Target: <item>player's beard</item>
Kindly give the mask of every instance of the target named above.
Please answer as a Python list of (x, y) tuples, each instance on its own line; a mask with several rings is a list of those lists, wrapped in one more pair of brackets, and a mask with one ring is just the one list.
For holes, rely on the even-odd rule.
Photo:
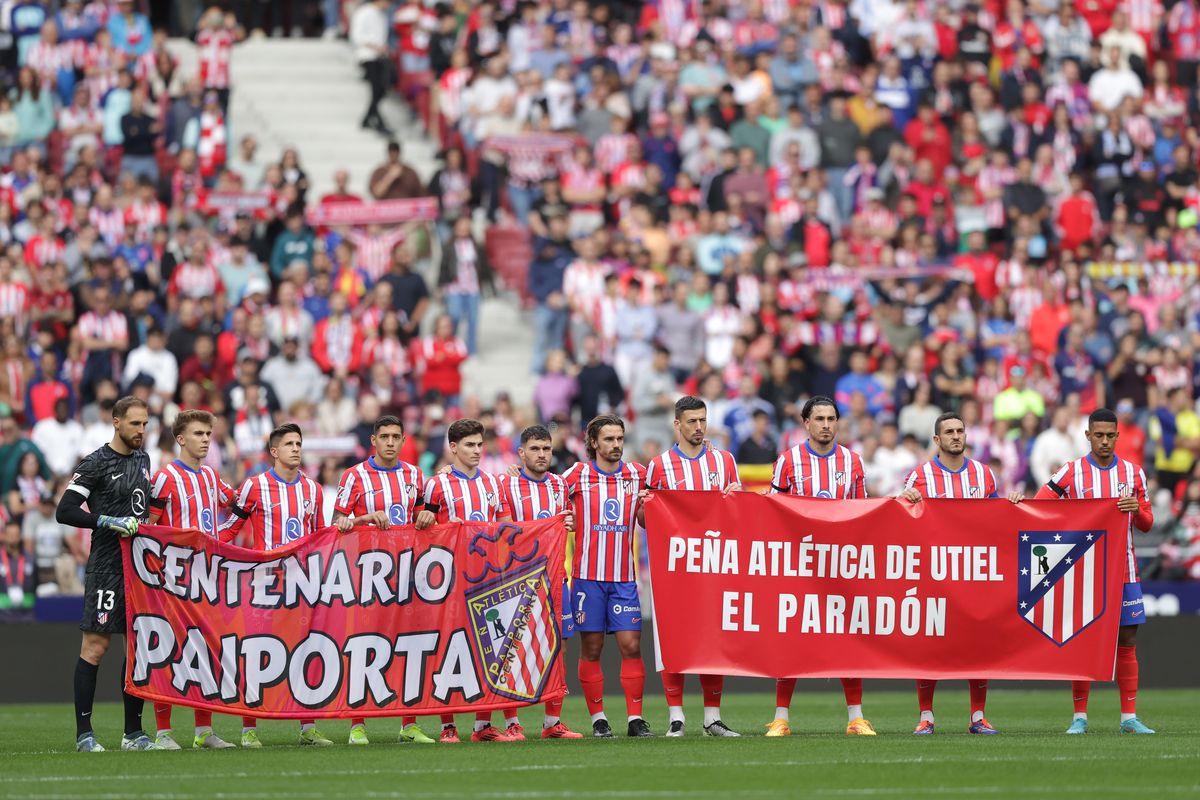
[(144, 438), (144, 434), (133, 434), (130, 436), (126, 436), (125, 434), (118, 432), (119, 437), (126, 447), (132, 450), (137, 450), (142, 448)]
[(965, 451), (965, 442), (957, 445), (952, 444), (947, 446), (945, 449), (946, 455), (957, 456), (963, 454)]

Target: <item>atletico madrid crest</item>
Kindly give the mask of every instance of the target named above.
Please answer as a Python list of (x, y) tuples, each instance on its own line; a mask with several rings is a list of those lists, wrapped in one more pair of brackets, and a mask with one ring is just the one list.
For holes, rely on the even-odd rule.
[(549, 589), (546, 558), (539, 558), (520, 570), (465, 590), (473, 643), (479, 663), (483, 665), (485, 680), (496, 694), (521, 702), (537, 702), (560, 650), (559, 615), (553, 606), (553, 596)]
[(1019, 532), (1017, 614), (1060, 647), (1104, 615), (1106, 607), (1106, 550), (1104, 544), (1106, 532), (1102, 530), (1081, 531), (1023, 531)]

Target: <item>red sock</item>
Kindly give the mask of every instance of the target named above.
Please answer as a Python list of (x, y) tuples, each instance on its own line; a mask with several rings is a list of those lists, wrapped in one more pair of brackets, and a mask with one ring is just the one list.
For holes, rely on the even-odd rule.
[(256, 728), (256, 718), (250, 717), (243, 717), (242, 720), (244, 728)]
[(487, 712), (476, 712), (476, 722), (486, 722), (490, 724), (492, 716), (491, 711)]
[(918, 680), (917, 687), (919, 710), (932, 712), (935, 689), (937, 684), (937, 680)]
[(154, 703), (154, 712), (156, 724), (156, 730), (161, 731), (170, 730), (172, 726), (171, 718), (172, 714), (172, 707), (170, 704)]
[(200, 709), (196, 709), (194, 713), (195, 725), (197, 727), (212, 727), (212, 712), (210, 711)]
[(351, 723), (352, 727), (355, 726), (361, 725), (365, 726), (366, 718), (352, 718)]
[(1074, 708), (1074, 713), (1087, 714), (1088, 703), (1090, 692), (1090, 681), (1072, 681), (1071, 684)]
[(560, 717), (562, 711), (564, 699), (563, 697), (559, 697), (558, 699), (546, 701), (545, 706), (545, 715), (549, 717)]
[(776, 680), (776, 707), (790, 708), (790, 704), (793, 696), (797, 680), (793, 678), (780, 678)]
[(723, 691), (724, 676), (718, 675), (701, 675), (699, 679), (701, 685), (703, 697), (703, 705), (707, 708), (720, 708)]
[(316, 721), (315, 719), (301, 719), (300, 724), (302, 727), (306, 725), (315, 725)]
[(402, 727), (406, 727), (410, 725), (415, 724), (417, 718), (414, 716), (402, 716), (401, 720), (402, 724)]
[(843, 688), (846, 704), (849, 706), (862, 704), (862, 678), (843, 678), (841, 681)]
[(620, 674), (620, 682), (625, 695), (628, 715), (632, 717), (641, 717), (642, 709), (645, 678), (644, 664), (641, 658), (622, 659)]
[(602, 669), (600, 662), (581, 659), (578, 663), (578, 677), (589, 715), (604, 712), (604, 683)]
[(681, 707), (683, 703), (683, 695), (685, 682), (685, 678), (683, 674), (664, 671), (661, 674), (662, 681), (668, 707)]
[(1120, 696), (1120, 710), (1122, 714), (1136, 714), (1136, 704), (1139, 675), (1139, 666), (1136, 653), (1136, 646), (1117, 647), (1116, 680)]
[(968, 680), (970, 701), (970, 709), (973, 720), (975, 712), (984, 712), (986, 703), (988, 684), (988, 680), (976, 679)]
[(442, 725), (451, 725), (455, 724), (455, 718), (453, 714), (442, 714), (440, 718)]

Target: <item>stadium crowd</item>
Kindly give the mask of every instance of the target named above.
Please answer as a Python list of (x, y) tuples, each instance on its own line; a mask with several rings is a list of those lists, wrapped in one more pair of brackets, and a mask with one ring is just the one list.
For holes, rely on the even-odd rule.
[[(803, 437), (797, 409), (812, 394), (837, 398), (843, 443), (863, 454), (869, 492), (891, 495), (929, 450), (933, 420), (945, 409), (963, 414), (972, 456), (991, 466), (1003, 487), (1033, 491), (1083, 448), (1084, 419), (1100, 405), (1120, 413), (1119, 455), (1144, 464), (1159, 505), (1161, 544), (1145, 574), (1200, 579), (1200, 419), (1196, 413), (1200, 335), (1200, 210), (1197, 67), (1200, 62), (1200, 11), (1195, 0), (939, 2), (877, 0), (733, 2), (372, 2), (344, 8), (343, 25), (364, 67), (377, 60), (378, 19), (384, 19), (388, 69), (444, 147), (442, 166), (426, 186), (393, 142), (372, 176), (338, 174), (334, 193), (312, 197), (299, 152), (267, 164), (252, 137), (227, 138), (230, 53), (244, 34), (236, 15), (214, 5), (197, 25), (198, 74), (183, 74), (165, 39), (130, 2), (2, 3), (11, 43), (0, 103), (0, 468), (5, 554), (29, 549), (43, 592), (79, 592), (88, 538), (55, 522), (53, 508), (78, 458), (110, 439), (112, 403), (126, 391), (149, 402), (152, 469), (175, 457), (170, 422), (180, 409), (207, 409), (217, 416), (208, 462), (234, 484), (265, 468), (264, 440), (279, 421), (302, 425), (310, 475), (332, 488), (345, 465), (365, 457), (375, 419), (395, 412), (410, 433), (400, 458), (431, 472), (443, 460), (446, 425), (462, 416), (485, 422), (485, 472), (516, 463), (514, 435), (531, 422), (551, 423), (555, 473), (583, 458), (580, 424), (609, 409), (630, 418), (630, 454), (644, 463), (668, 447), (674, 399), (687, 392), (707, 400), (712, 437), (745, 464), (766, 464)], [(519, 292), (535, 328), (533, 404), (462, 393), (462, 367), (497, 330), (479, 329), (480, 296), (506, 288)], [(310, 227), (304, 212), (325, 204), (436, 196), (437, 225)], [(500, 269), (493, 242), (513, 233), (530, 248), (518, 271)], [(269, 200), (245, 212), (209, 201), (259, 191)], [(380, 117), (362, 123), (388, 133)]]

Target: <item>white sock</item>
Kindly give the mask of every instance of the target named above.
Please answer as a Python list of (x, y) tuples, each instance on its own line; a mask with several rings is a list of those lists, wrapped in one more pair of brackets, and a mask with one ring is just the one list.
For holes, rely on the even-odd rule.
[(506, 725), (519, 725), (519, 718), (515, 715), (510, 716), (505, 716), (505, 721)]
[(546, 716), (543, 721), (543, 728), (546, 729), (552, 728), (560, 722), (560, 716)]
[(303, 723), (300, 726), (301, 733), (302, 732), (315, 728), (315, 723)]
[(971, 719), (972, 723), (980, 721), (984, 718), (984, 714), (982, 710), (972, 712)]
[(449, 728), (453, 728), (456, 727), (455, 723), (451, 722), (452, 723), (443, 723), (442, 726), (442, 730), (445, 730)]
[(200, 736), (206, 733), (211, 733), (212, 729), (211, 726), (195, 726), (195, 736), (199, 737)]
[(789, 707), (776, 707), (775, 714), (775, 719), (778, 720), (789, 721)]
[(156, 736), (171, 735), (172, 733), (172, 728), (167, 728), (165, 729), (161, 729), (156, 732)]
[(709, 726), (716, 722), (720, 719), (720, 707), (711, 707), (705, 706), (703, 709), (703, 715), (705, 727)]
[(256, 731), (256, 726), (245, 726), (241, 729), (243, 734), (250, 732)]
[(487, 720), (476, 720), (474, 723), (474, 731), (478, 732), (490, 726), (491, 726), (491, 722)]
[(607, 718), (604, 712), (598, 712), (591, 715), (591, 720), (593, 724), (599, 720), (603, 720), (607, 721)]
[(1078, 719), (1080, 719), (1087, 723), (1087, 711), (1076, 711), (1075, 716), (1071, 717), (1071, 721), (1073, 722)]
[(627, 717), (627, 721), (630, 722), (641, 719), (643, 718), (639, 715), (630, 715)]
[(1120, 721), (1123, 723), (1129, 720), (1136, 718), (1136, 714), (1130, 713), (1120, 713)]
[(864, 717), (861, 704), (847, 705), (848, 713), (848, 721), (852, 722), (856, 719)]
[(677, 722), (685, 722), (685, 717), (682, 706), (668, 706), (669, 714), (669, 722)]
[(934, 721), (934, 715), (932, 710), (927, 711), (921, 711), (920, 714), (919, 721), (927, 721), (933, 723)]

